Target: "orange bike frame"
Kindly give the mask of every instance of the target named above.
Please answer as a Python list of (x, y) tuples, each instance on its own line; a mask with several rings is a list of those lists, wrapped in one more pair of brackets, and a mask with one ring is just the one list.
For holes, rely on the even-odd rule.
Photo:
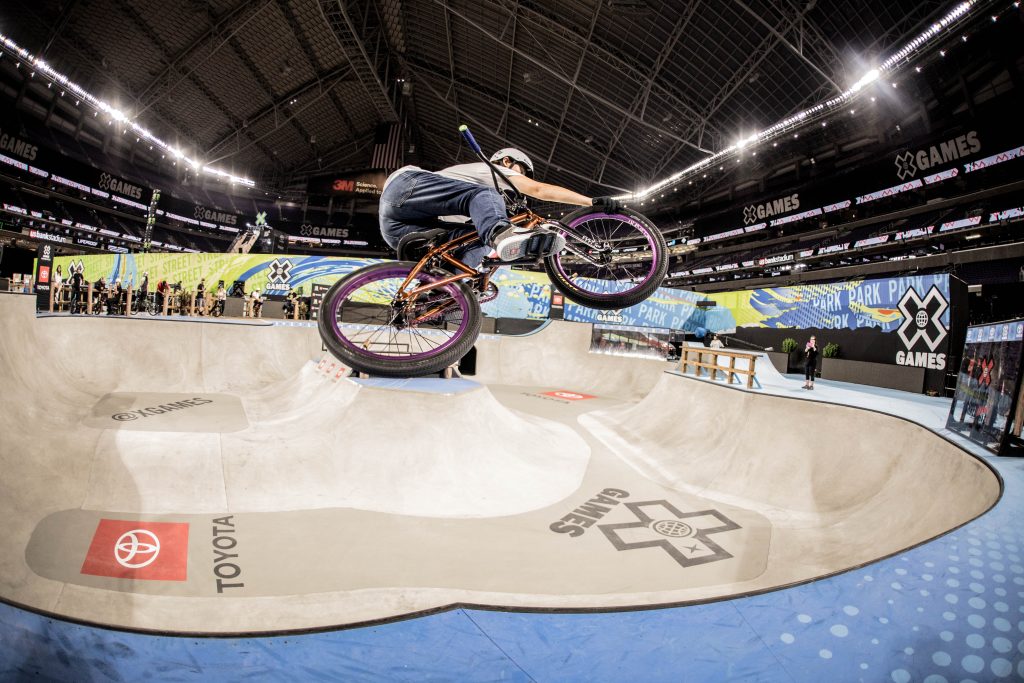
[[(444, 286), (459, 281), (474, 278), (481, 275), (481, 273), (452, 256), (450, 252), (459, 247), (467, 245), (479, 238), (475, 233), (469, 233), (434, 248), (428, 251), (417, 263), (411, 271), (399, 289), (398, 298), (402, 301), (414, 299), (424, 292)], [(439, 258), (461, 273), (409, 290), (406, 289), (427, 264), (434, 258)], [(543, 221), (541, 217), (529, 211), (525, 211), (510, 218), (510, 222), (514, 225), (522, 225), (527, 228), (533, 228)], [(482, 288), (486, 289), (491, 272), (483, 273)]]

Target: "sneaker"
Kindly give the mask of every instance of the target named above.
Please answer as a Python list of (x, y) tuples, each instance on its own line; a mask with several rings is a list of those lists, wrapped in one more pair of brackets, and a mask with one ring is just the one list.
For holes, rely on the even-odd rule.
[(565, 245), (565, 239), (562, 235), (547, 231), (535, 231), (519, 227), (511, 226), (494, 237), (494, 252), (501, 261), (512, 261), (526, 257), (537, 257), (546, 256), (561, 251)]
[(492, 253), (498, 258), (503, 261), (511, 261), (521, 257), (523, 255), (525, 243), (529, 241), (533, 234), (532, 231), (519, 227), (513, 226), (509, 226), (495, 235), (493, 239), (494, 250)]

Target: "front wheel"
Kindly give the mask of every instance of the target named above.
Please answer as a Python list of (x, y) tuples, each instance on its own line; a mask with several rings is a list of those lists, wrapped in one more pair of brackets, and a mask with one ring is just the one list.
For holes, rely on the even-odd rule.
[(567, 239), (563, 251), (545, 258), (545, 268), (550, 278), (565, 296), (578, 304), (601, 310), (619, 309), (634, 305), (647, 299), (662, 284), (668, 268), (668, 249), (662, 232), (643, 215), (629, 209), (607, 212), (589, 206), (562, 217), (560, 233)]
[[(411, 377), (435, 374), (454, 364), (468, 352), (478, 337), (482, 319), (480, 308), (471, 289), (464, 282), (454, 282), (422, 293), (412, 301), (404, 300), (399, 296), (402, 285), (415, 264), (410, 262), (387, 262), (364, 267), (341, 278), (325, 294), (318, 318), (318, 329), (326, 346), (336, 358), (355, 370), (383, 377)], [(405, 289), (410, 290), (440, 280), (445, 275), (420, 272)]]

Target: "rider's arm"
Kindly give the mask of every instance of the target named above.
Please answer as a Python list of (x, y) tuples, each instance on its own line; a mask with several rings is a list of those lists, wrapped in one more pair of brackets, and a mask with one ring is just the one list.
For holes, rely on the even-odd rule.
[(516, 174), (508, 177), (512, 184), (521, 192), (526, 195), (540, 200), (582, 206), (588, 206), (592, 205), (592, 199), (563, 187), (540, 182), (523, 175)]

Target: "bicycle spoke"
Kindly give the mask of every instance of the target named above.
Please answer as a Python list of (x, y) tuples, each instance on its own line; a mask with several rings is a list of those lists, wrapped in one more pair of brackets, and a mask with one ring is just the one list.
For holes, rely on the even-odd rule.
[[(625, 217), (602, 215), (589, 218), (585, 217), (572, 226), (573, 234), (568, 234), (565, 254), (569, 257), (564, 261), (557, 257), (557, 267), (564, 279), (583, 291), (602, 296), (622, 294), (617, 286), (614, 293), (609, 291), (608, 281), (626, 284), (626, 291), (643, 285), (651, 273), (655, 263), (649, 258), (639, 256), (631, 260), (614, 260), (631, 258), (633, 252), (624, 251), (632, 248), (641, 253), (652, 253), (653, 244), (647, 233)], [(587, 242), (593, 242), (599, 249), (588, 247)]]
[[(411, 301), (401, 301), (398, 295), (405, 278), (404, 271), (391, 271), (380, 271), (379, 276), (367, 275), (365, 279), (356, 278), (349, 288), (339, 293), (333, 302), (334, 336), (354, 354), (383, 358), (427, 358), (445, 350), (458, 336), (457, 331), (445, 330), (445, 322), (461, 325), (464, 317), (462, 309), (469, 304), (458, 285), (450, 284), (428, 289)], [(407, 288), (429, 287), (433, 281), (429, 275), (411, 282)]]

